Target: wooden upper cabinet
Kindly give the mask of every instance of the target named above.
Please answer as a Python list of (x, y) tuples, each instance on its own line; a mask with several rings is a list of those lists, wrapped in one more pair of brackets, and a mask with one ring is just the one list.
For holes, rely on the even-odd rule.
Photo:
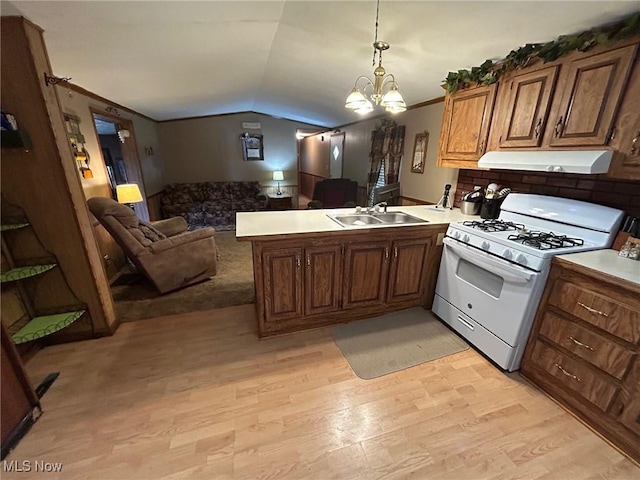
[(616, 152), (607, 176), (615, 178), (620, 178), (640, 180), (640, 79), (640, 61), (635, 61), (615, 122), (615, 134), (609, 144)]
[(495, 99), (497, 86), (495, 85), (477, 87), (459, 91), (446, 97), (445, 103), (438, 161), (439, 166), (466, 168), (469, 163), (475, 163), (485, 152)]
[(342, 249), (341, 245), (327, 245), (329, 246), (305, 247), (306, 264), (305, 287), (305, 314), (309, 315), (332, 312), (340, 309), (341, 271)]
[(549, 147), (568, 146), (602, 146), (608, 143), (616, 113), (636, 54), (637, 44), (625, 47), (571, 61), (566, 67), (568, 71), (565, 81), (559, 87), (561, 94), (556, 116), (551, 119)]
[(552, 66), (514, 77), (509, 84), (505, 95), (508, 96), (505, 112), (505, 120), (499, 143), (500, 148), (521, 147), (539, 147), (542, 140), (559, 67)]
[(263, 254), (265, 317), (266, 322), (286, 320), (303, 315), (303, 281), (301, 264), (302, 260), (302, 248), (287, 248), (275, 250), (265, 251)]

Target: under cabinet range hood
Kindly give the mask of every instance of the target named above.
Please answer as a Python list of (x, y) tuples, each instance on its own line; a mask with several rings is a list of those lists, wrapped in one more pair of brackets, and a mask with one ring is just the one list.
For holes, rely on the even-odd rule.
[(613, 156), (613, 150), (547, 151), (503, 151), (489, 151), (481, 157), (477, 165), (482, 168), (553, 172), (585, 174), (598, 174), (607, 173)]

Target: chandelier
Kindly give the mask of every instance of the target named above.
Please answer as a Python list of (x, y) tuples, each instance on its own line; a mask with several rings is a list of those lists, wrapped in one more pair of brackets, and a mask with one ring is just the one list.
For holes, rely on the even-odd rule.
[[(380, 0), (378, 0), (376, 11), (375, 34), (373, 45), (373, 57), (372, 66), (376, 65), (376, 55), (378, 59), (378, 65), (374, 70), (374, 81), (366, 76), (359, 76), (356, 80), (353, 88), (346, 100), (345, 108), (353, 110), (357, 113), (364, 115), (374, 110), (372, 102), (385, 108), (386, 112), (397, 113), (405, 111), (407, 107), (398, 89), (398, 85), (394, 77), (391, 73), (387, 74), (382, 64), (382, 52), (389, 49), (390, 45), (386, 42), (378, 41), (378, 29), (379, 7)], [(366, 95), (368, 89), (372, 90), (369, 94), (370, 101)], [(362, 86), (362, 92), (358, 86), (359, 81)]]

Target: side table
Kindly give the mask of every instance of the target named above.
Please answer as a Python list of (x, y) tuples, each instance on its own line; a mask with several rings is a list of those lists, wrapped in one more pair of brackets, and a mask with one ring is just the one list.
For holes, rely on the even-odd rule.
[(268, 194), (268, 210), (285, 210), (292, 209), (292, 195), (284, 195)]

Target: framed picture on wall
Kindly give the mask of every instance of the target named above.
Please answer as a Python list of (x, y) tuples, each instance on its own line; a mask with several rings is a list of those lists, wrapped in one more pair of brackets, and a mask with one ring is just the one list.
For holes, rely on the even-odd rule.
[(424, 168), (428, 143), (429, 133), (426, 131), (416, 134), (415, 139), (412, 159), (411, 170), (412, 173), (424, 173)]
[(242, 148), (243, 152), (243, 158), (245, 161), (256, 160), (264, 160), (263, 135), (259, 134), (250, 134), (245, 132), (245, 133), (241, 135)]

